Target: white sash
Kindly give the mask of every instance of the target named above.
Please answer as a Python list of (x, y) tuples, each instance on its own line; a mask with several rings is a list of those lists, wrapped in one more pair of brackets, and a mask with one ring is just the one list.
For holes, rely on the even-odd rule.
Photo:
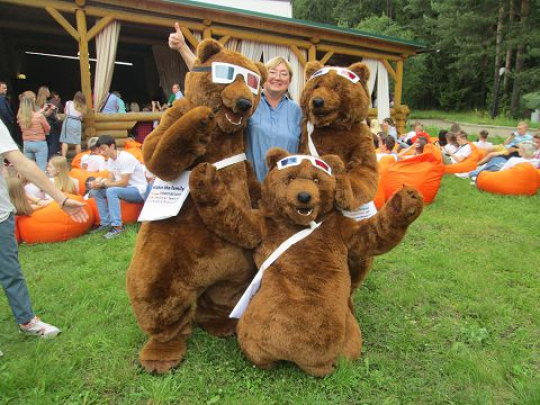
[(229, 318), (235, 318), (239, 319), (244, 313), (253, 297), (259, 289), (264, 271), (274, 263), (278, 258), (282, 254), (293, 245), (310, 235), (314, 230), (320, 226), (322, 222), (317, 224), (313, 220), (310, 224), (310, 228), (305, 229), (294, 234), (281, 244), (262, 264), (254, 278), (238, 302), (229, 316)]
[[(364, 204), (357, 209), (348, 211), (341, 208), (339, 208), (343, 215), (358, 221), (374, 216), (378, 212), (373, 201), (367, 202), (369, 203)], [(308, 147), (311, 155), (319, 157), (319, 155), (313, 142), (311, 136), (314, 130), (314, 125), (309, 121), (307, 121)]]
[[(156, 178), (153, 184), (152, 189), (147, 198), (138, 219), (139, 222), (156, 221), (176, 216), (179, 212), (189, 194), (189, 179), (190, 171), (184, 171), (177, 179), (169, 182)], [(247, 159), (245, 153), (241, 153), (214, 163), (217, 170), (219, 170)]]

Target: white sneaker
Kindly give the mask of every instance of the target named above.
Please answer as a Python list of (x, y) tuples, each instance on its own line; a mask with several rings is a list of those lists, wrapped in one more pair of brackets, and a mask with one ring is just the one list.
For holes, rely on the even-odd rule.
[(46, 339), (53, 338), (62, 332), (56, 327), (52, 325), (46, 323), (40, 320), (36, 315), (31, 321), (26, 324), (20, 324), (19, 328), (21, 332), (32, 335), (37, 335), (41, 337)]

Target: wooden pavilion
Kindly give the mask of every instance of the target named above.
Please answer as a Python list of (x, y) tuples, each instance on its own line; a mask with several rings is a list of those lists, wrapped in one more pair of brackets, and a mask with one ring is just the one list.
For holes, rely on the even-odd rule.
[[(383, 67), (393, 82), (393, 106), (390, 111), (398, 126), (398, 132), (404, 132), (406, 119), (410, 109), (402, 103), (403, 74), (405, 61), (423, 49), (422, 45), (409, 41), (364, 33), (356, 30), (271, 15), (185, 0), (0, 0), (0, 51), (6, 58), (0, 64), (1, 75), (8, 74), (16, 80), (20, 49), (31, 47), (41, 49), (61, 48), (77, 54), (81, 81), (66, 76), (66, 80), (73, 80), (78, 83), (74, 90), (82, 89), (87, 100), (92, 100), (93, 91), (90, 58), (95, 40), (110, 24), (117, 22), (123, 24), (118, 40), (118, 56), (141, 56), (140, 46), (165, 45), (175, 21), (180, 23), (184, 35), (189, 44), (196, 48), (200, 38), (215, 38), (225, 45), (233, 41), (252, 41), (284, 47), (302, 67), (307, 61), (319, 60), (323, 63), (335, 65), (346, 65), (361, 60), (371, 60)], [(85, 117), (85, 137), (106, 133), (115, 136), (121, 144), (137, 121), (151, 121), (159, 118), (161, 113), (100, 114), (94, 110)], [(145, 80), (139, 69), (135, 69), (132, 81)], [(370, 109), (370, 116), (377, 117), (377, 109)]]

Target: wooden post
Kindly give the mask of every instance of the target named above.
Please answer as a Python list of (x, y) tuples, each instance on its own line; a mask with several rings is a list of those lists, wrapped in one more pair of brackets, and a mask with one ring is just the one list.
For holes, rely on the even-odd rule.
[(324, 66), (333, 55), (334, 53), (330, 51), (326, 53), (320, 61)]
[(80, 62), (81, 84), (82, 91), (86, 99), (87, 106), (90, 110), (92, 107), (92, 99), (91, 78), (89, 60), (89, 53), (87, 35), (86, 15), (83, 9), (77, 9), (76, 12), (77, 29), (80, 37), (79, 44), (79, 58)]
[(307, 63), (305, 59), (305, 58), (296, 45), (290, 45), (290, 47), (291, 51), (295, 54), (301, 64), (305, 67), (306, 63)]
[(309, 47), (308, 52), (308, 61), (315, 61), (316, 59), (316, 47), (317, 46), (313, 45)]
[(403, 77), (404, 60), (399, 60), (397, 61), (396, 70), (396, 78), (394, 98), (394, 106), (399, 107), (397, 106), (401, 106), (402, 97)]

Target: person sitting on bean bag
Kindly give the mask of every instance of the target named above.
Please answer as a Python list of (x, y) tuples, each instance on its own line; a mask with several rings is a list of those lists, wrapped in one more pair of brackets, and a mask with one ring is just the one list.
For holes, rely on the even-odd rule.
[(53, 156), (49, 161), (47, 165), (46, 172), (50, 179), (54, 182), (55, 186), (65, 193), (74, 194), (78, 194), (79, 189), (79, 185), (78, 181), (70, 176), (69, 167), (68, 163), (65, 157), (59, 156)]
[(535, 143), (527, 141), (519, 143), (518, 152), (520, 156), (516, 157), (512, 157), (508, 159), (504, 156), (493, 157), (490, 161), (476, 170), (469, 173), (469, 177), (471, 178), (471, 185), (476, 185), (476, 179), (481, 171), (490, 171), (492, 172), (506, 170), (521, 163), (529, 163), (535, 168), (540, 168), (540, 158), (535, 156), (537, 149)]
[(87, 146), (90, 151), (90, 154), (84, 155), (81, 158), (81, 168), (88, 172), (100, 172), (106, 170), (107, 166), (107, 163), (102, 155), (100, 155), (98, 149), (97, 145), (98, 137), (93, 137), (88, 140)]
[[(398, 160), (402, 160), (411, 158), (415, 156), (420, 155), (423, 153), (425, 145), (429, 142), (423, 137), (418, 137), (415, 143), (404, 150), (398, 154)], [(411, 154), (411, 150), (414, 150), (414, 153)]]
[(456, 135), (456, 139), (459, 146), (455, 152), (451, 152), (449, 153), (451, 164), (457, 163), (461, 162), (467, 158), (472, 152), (471, 146), (469, 144), (468, 139), (468, 135), (463, 131), (459, 131)]
[(136, 203), (143, 203), (145, 194), (147, 187), (147, 183), (144, 171), (144, 167), (131, 153), (117, 150), (115, 139), (111, 136), (107, 135), (103, 135), (98, 138), (97, 146), (101, 154), (108, 159), (108, 178), (103, 178), (99, 177), (95, 180), (89, 183), (91, 189), (90, 196), (95, 198), (99, 213), (100, 219), (100, 226), (94, 232), (109, 230), (104, 236), (107, 239), (115, 238), (124, 232), (121, 213), (120, 200)]

